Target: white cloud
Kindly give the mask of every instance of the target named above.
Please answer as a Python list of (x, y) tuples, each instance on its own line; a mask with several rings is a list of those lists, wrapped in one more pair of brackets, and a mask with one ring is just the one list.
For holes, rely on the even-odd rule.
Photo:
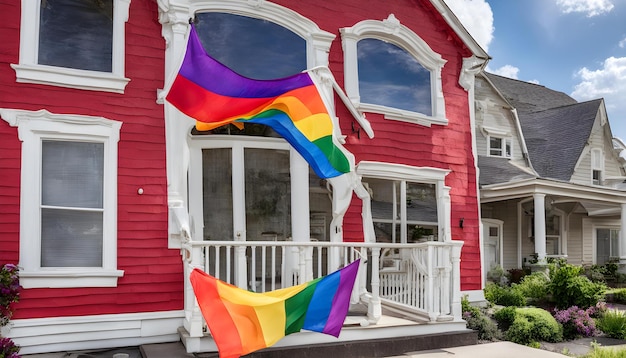
[(494, 30), (493, 23), (493, 13), (489, 4), (484, 0), (445, 0), (446, 3), (467, 30), (483, 49), (488, 52), (489, 45), (493, 39), (493, 34)]
[(487, 71), (494, 74), (514, 79), (518, 79), (519, 68), (516, 67), (511, 65), (505, 65), (497, 69), (493, 69), (487, 68)]
[(595, 70), (591, 70), (585, 67), (579, 70), (577, 76), (582, 80), (575, 87), (571, 96), (580, 101), (583, 101), (600, 98), (604, 98), (613, 134), (619, 136), (626, 133), (626, 101), (623, 100), (626, 98), (626, 57), (617, 58), (615, 57), (610, 57), (605, 60), (600, 69)]
[(625, 38), (621, 40), (618, 44), (620, 48), (622, 48), (626, 47), (626, 36)]
[(626, 97), (626, 57), (617, 58), (610, 57), (605, 60), (601, 69), (593, 70), (584, 67), (578, 71), (577, 75), (582, 81), (575, 86), (572, 96), (577, 99), (586, 100), (604, 97), (606, 100), (608, 96), (617, 99)]
[(564, 13), (570, 13), (574, 12), (581, 13), (586, 13), (586, 17), (591, 17), (599, 15), (610, 12), (614, 6), (610, 0), (556, 0), (557, 4)]

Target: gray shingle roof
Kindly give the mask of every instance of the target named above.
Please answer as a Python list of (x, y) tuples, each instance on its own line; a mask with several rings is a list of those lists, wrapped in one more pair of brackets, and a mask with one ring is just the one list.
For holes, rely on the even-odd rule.
[(531, 162), (534, 168), (541, 177), (569, 181), (574, 172), (575, 166), (590, 136), (592, 128), (602, 101), (599, 99), (586, 102), (560, 107), (532, 113), (520, 113), (519, 116), (528, 149)]
[(512, 105), (516, 108), (518, 112), (534, 112), (543, 110), (577, 103), (577, 101), (566, 94), (562, 92), (552, 90), (541, 85), (500, 76), (488, 73), (485, 73), (486, 76), (496, 87)]
[(506, 158), (483, 156), (478, 156), (478, 165), (480, 169), (479, 184), (480, 186), (499, 183), (512, 182), (531, 178), (535, 178), (535, 176), (511, 164), (510, 160)]
[(552, 90), (544, 86), (491, 74), (485, 72), (485, 75), (511, 104), (516, 108), (529, 154), (530, 161), (536, 171), (541, 177), (567, 181), (571, 179), (576, 164), (589, 137), (597, 114), (601, 104), (601, 99), (580, 103), (564, 93)]

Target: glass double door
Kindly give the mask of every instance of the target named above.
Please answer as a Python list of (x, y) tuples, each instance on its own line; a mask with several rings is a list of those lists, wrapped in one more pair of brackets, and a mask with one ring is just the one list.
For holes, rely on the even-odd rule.
[[(189, 199), (191, 216), (194, 223), (195, 240), (214, 241), (273, 241), (277, 242), (290, 240), (295, 236), (292, 227), (293, 216), (309, 218), (308, 195), (308, 181), (293, 181), (294, 176), (308, 178), (308, 165), (296, 154), (284, 140), (266, 138), (237, 140), (213, 137), (197, 141), (197, 147), (191, 150)], [(238, 285), (247, 288), (258, 286), (260, 281), (272, 278), (280, 280), (283, 264), (291, 259), (285, 257), (281, 248), (263, 250), (257, 247), (256, 249), (208, 250), (209, 262), (220, 262), (217, 267), (207, 266), (207, 272)], [(299, 190), (301, 198), (296, 201), (300, 204), (294, 210), (293, 205), (294, 184)]]

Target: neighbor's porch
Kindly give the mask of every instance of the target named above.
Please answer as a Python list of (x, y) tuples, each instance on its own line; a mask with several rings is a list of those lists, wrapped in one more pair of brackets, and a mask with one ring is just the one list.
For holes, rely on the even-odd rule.
[(179, 332), (188, 353), (217, 351), (201, 313), (188, 278), (193, 268), (199, 268), (222, 280), (255, 292), (264, 292), (303, 283), (327, 274), (361, 257), (362, 262), (352, 296), (351, 309), (338, 339), (318, 333), (302, 332), (285, 337), (274, 347), (283, 347), (370, 340), (375, 339), (438, 334), (466, 330), (461, 314), (460, 270), (460, 255), (462, 242), (455, 241), (408, 244), (269, 241), (241, 242), (227, 241), (188, 241), (182, 244), (182, 255), (185, 271), (185, 314), (184, 325)]

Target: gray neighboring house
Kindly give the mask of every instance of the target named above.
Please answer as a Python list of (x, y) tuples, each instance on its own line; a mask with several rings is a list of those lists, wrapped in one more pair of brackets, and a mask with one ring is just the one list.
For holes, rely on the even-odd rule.
[(621, 140), (613, 140), (603, 98), (580, 103), (563, 93), (549, 89), (543, 86), (482, 72), (476, 79), (476, 144), (478, 159), (482, 226), (483, 278), (491, 268), (498, 265), (506, 269), (521, 268), (537, 261), (543, 262), (550, 257), (562, 257), (572, 264), (603, 264), (611, 260), (620, 260), (620, 264), (626, 264), (626, 235), (621, 235), (621, 228), (626, 226), (626, 201), (624, 159), (621, 153), (626, 147)]

